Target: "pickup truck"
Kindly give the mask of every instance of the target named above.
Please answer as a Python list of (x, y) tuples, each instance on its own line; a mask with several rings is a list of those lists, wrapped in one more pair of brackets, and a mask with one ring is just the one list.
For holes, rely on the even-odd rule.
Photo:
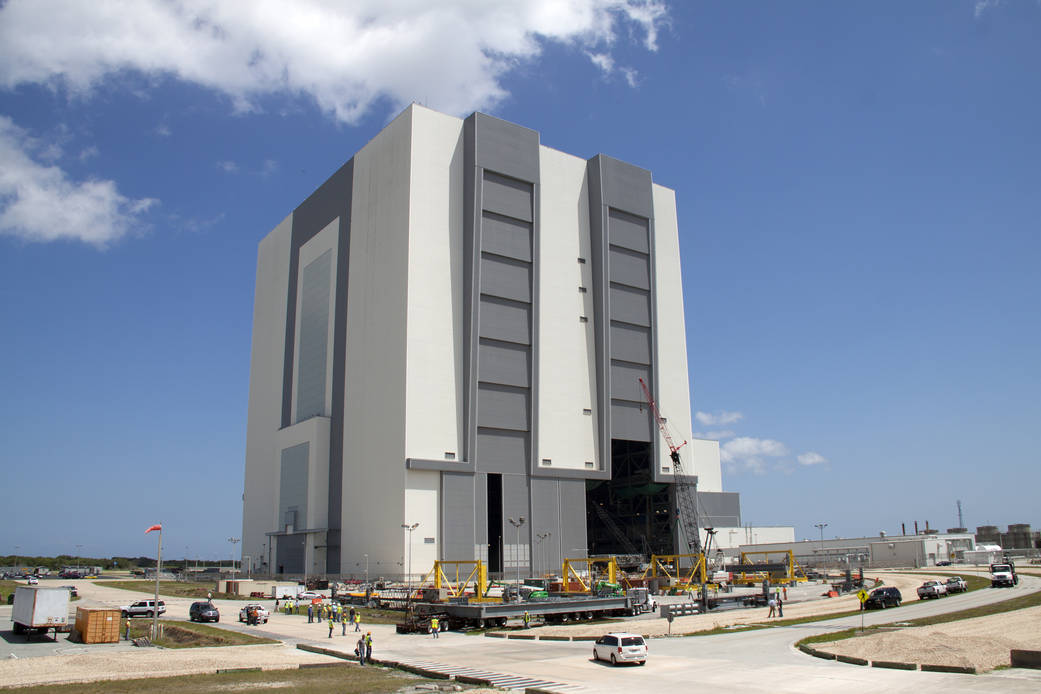
[(1016, 574), (1014, 564), (1010, 563), (990, 564), (991, 582), (991, 587), (1012, 587), (1018, 583), (1018, 575)]
[(946, 588), (948, 594), (964, 592), (968, 590), (968, 585), (966, 581), (959, 576), (955, 576), (948, 579), (945, 584)]
[(935, 580), (927, 581), (917, 589), (918, 599), (935, 598), (939, 598), (948, 594), (945, 584)]

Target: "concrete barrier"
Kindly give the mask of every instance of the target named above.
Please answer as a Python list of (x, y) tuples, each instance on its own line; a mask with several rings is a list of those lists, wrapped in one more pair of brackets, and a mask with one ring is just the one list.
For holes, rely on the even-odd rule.
[(333, 663), (303, 663), (299, 664), (298, 669), (312, 669), (334, 667), (341, 668), (346, 666), (347, 662), (337, 663)]
[(572, 637), (568, 636), (540, 636), (539, 639), (541, 641), (563, 641), (568, 642), (572, 640)]
[(918, 670), (918, 663), (910, 663), (891, 661), (871, 661), (871, 666), (881, 668), (905, 670)]
[(835, 654), (817, 650), (806, 644), (797, 645), (799, 650), (808, 655), (819, 658), (829, 660), (835, 660), (836, 658)]
[(578, 642), (579, 641), (595, 641), (601, 637), (593, 636), (576, 636), (572, 637), (572, 641)]
[(238, 668), (221, 668), (216, 670), (216, 674), (240, 673), (241, 672), (261, 672), (263, 668), (259, 667), (240, 667)]
[(537, 635), (531, 634), (509, 634), (506, 638), (517, 640), (517, 639), (524, 640), (535, 640)]
[(857, 665), (863, 666), (867, 666), (870, 662), (866, 659), (843, 655), (836, 655), (835, 659), (840, 662)]
[(499, 638), (507, 638), (507, 634), (503, 633), (495, 632), (486, 632), (484, 637)]
[(457, 675), (453, 678), (458, 682), (465, 684), (470, 684), (485, 687), (491, 687), (493, 686), (490, 680), (482, 678), (466, 675)]
[(967, 667), (943, 665), (921, 664), (921, 671), (948, 673), (969, 674), (977, 674), (975, 667)]
[(1012, 649), (1010, 652), (1010, 661), (1011, 667), (1020, 668), (1041, 669), (1041, 651), (1035, 650)]

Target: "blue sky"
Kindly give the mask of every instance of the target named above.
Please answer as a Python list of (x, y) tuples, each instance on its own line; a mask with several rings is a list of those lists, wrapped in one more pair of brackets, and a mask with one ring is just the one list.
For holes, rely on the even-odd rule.
[(162, 520), (167, 556), (229, 557), (228, 537), (239, 536), (256, 245), (262, 237), (411, 100), (461, 116), (480, 109), (540, 131), (543, 144), (585, 157), (601, 152), (638, 164), (677, 192), (695, 431), (721, 438), (726, 489), (741, 492), (745, 523), (795, 525), (797, 538), (815, 536), (814, 522), (829, 522), (827, 534), (897, 533), (901, 522), (955, 526), (955, 500), (963, 500), (966, 525), (1039, 523), (1036, 498), (1041, 484), (1041, 281), (1041, 5), (1036, 0), (843, 3), (573, 1), (564, 11), (554, 2), (357, 2), (348, 11), (302, 0), (281, 11), (266, 1), (212, 9), (204, 2), (95, 3), (11, 0), (0, 6), (0, 463), (1, 553), (148, 554), (155, 546), (143, 529)]

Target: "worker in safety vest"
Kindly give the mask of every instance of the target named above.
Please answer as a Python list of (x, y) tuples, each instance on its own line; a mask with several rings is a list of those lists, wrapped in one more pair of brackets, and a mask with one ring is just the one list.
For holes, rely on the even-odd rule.
[(433, 617), (430, 621), (430, 631), (432, 635), (435, 639), (439, 638), (440, 624), (438, 617)]
[(355, 632), (360, 632), (360, 627), (361, 617), (360, 612), (356, 612), (354, 619), (355, 628)]
[(347, 615), (344, 611), (340, 616), (339, 620), (341, 624), (342, 630), (341, 636), (345, 636), (346, 632), (346, 627), (348, 622)]
[(328, 620), (328, 626), (329, 632), (328, 637), (331, 638), (334, 627), (334, 622), (331, 616)]
[(529, 628), (531, 617), (528, 611), (525, 609), (523, 616), (523, 624), (525, 629)]

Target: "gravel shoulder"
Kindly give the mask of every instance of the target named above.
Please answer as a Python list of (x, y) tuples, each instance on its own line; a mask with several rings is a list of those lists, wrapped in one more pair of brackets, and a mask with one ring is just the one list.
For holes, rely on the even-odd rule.
[(1010, 612), (923, 627), (912, 627), (813, 645), (817, 650), (872, 660), (877, 660), (974, 667), (981, 672), (1009, 663), (1009, 653), (1011, 649), (1041, 650), (1041, 607), (1034, 607)]

